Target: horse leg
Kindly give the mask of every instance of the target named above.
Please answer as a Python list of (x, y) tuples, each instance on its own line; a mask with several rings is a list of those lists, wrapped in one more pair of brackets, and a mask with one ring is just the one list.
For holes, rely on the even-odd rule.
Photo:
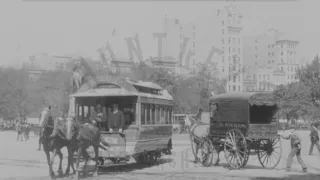
[(198, 155), (199, 145), (196, 141), (195, 143), (196, 144), (195, 149), (195, 158), (194, 162), (197, 163), (199, 160)]
[(17, 141), (19, 141), (19, 130), (17, 133)]
[(54, 173), (52, 167), (52, 165), (50, 159), (50, 153), (48, 149), (46, 148), (44, 148), (45, 153), (47, 158), (47, 162), (49, 167), (49, 174), (51, 178), (53, 178), (55, 174)]
[(93, 176), (95, 177), (98, 176), (98, 165), (99, 157), (98, 152), (99, 146), (94, 146), (95, 158), (95, 168)]
[(60, 159), (58, 172), (61, 177), (63, 174), (62, 166), (63, 156), (62, 152), (60, 150), (58, 151), (57, 152), (57, 153), (59, 157), (59, 159)]
[(49, 161), (52, 173), (53, 173), (53, 168), (52, 168), (54, 161), (55, 158), (57, 154), (57, 150), (58, 149), (54, 148), (52, 156), (51, 155), (50, 161)]
[(89, 156), (87, 152), (88, 151), (83, 151), (83, 155), (85, 163), (83, 169), (83, 173), (86, 177), (87, 175), (87, 170), (86, 169), (89, 158)]
[[(76, 172), (75, 177), (76, 175), (75, 179), (78, 180), (79, 178), (79, 167), (80, 159), (82, 151), (82, 147), (80, 146), (78, 149), (77, 155), (76, 168)], [(85, 152), (85, 149), (84, 150)]]
[(68, 154), (68, 163), (67, 168), (65, 174), (66, 175), (68, 175), (70, 172), (70, 166), (72, 167), (73, 171), (73, 173), (75, 173), (75, 169), (73, 163), (73, 153), (74, 155), (73, 150), (71, 146), (67, 146)]

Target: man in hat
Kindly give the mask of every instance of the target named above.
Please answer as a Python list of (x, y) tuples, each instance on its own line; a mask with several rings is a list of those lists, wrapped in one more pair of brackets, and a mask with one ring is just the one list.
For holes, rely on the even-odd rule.
[(118, 105), (117, 104), (113, 104), (112, 106), (113, 108), (113, 112), (109, 113), (108, 116), (108, 127), (110, 132), (117, 131), (121, 132), (123, 131), (124, 123), (124, 116), (123, 112), (118, 109)]
[(289, 153), (286, 166), (287, 166), (287, 170), (290, 170), (292, 165), (294, 155), (295, 156), (296, 156), (299, 163), (302, 167), (303, 172), (307, 172), (307, 168), (304, 162), (301, 157), (301, 139), (295, 130), (293, 128), (289, 130), (289, 134), (285, 135), (279, 133), (280, 137), (281, 137), (284, 139), (291, 140), (291, 152)]
[(94, 124), (98, 124), (96, 125), (100, 128), (98, 129), (104, 129), (106, 125), (104, 116), (102, 110), (102, 106), (99, 104), (97, 104), (95, 108), (95, 113), (93, 113), (92, 118)]
[(312, 155), (312, 150), (313, 152), (314, 144), (316, 146), (319, 152), (320, 152), (319, 138), (318, 129), (317, 130), (318, 126), (318, 123), (313, 123), (311, 124), (310, 135), (311, 145), (309, 151), (309, 155)]

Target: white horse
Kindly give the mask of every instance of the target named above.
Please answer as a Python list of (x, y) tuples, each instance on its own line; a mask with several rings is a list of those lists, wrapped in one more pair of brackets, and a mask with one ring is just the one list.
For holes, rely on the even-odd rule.
[(187, 126), (190, 137), (190, 140), (192, 144), (192, 148), (195, 158), (194, 162), (199, 162), (198, 153), (200, 143), (200, 139), (201, 140), (207, 137), (208, 137), (210, 130), (210, 125), (208, 124), (206, 124), (200, 121), (200, 119), (202, 112), (202, 108), (199, 108), (198, 111), (197, 115), (195, 117), (187, 116), (185, 117), (184, 122), (185, 120), (185, 125)]

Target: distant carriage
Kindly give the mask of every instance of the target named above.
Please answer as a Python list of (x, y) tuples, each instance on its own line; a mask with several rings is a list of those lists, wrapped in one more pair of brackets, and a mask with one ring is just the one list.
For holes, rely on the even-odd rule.
[[(109, 159), (116, 163), (123, 161), (128, 161), (132, 156), (138, 163), (145, 164), (149, 164), (154, 162), (160, 157), (162, 153), (170, 154), (172, 147), (172, 120), (173, 98), (168, 94), (163, 92), (162, 88), (155, 84), (147, 82), (135, 81), (125, 79), (116, 83), (108, 82), (99, 82), (96, 87), (87, 91), (70, 95), (75, 98), (75, 106), (76, 120), (80, 122), (85, 123), (94, 111), (94, 107), (98, 104), (102, 105), (103, 112), (104, 116), (111, 112), (111, 105), (115, 103), (119, 105), (119, 109), (124, 113), (125, 119), (125, 127), (123, 133), (115, 132), (108, 132), (107, 127), (101, 127), (101, 138), (110, 145), (107, 151), (99, 149), (100, 164), (104, 165), (104, 160)], [(88, 148), (89, 154), (94, 155), (93, 148)]]
[[(232, 93), (213, 96), (209, 102), (209, 108), (214, 103), (217, 107), (217, 116), (213, 117), (210, 116), (210, 131), (208, 139), (211, 141), (212, 150), (211, 154), (218, 156), (216, 153), (224, 150), (225, 158), (230, 167), (236, 169), (243, 167), (247, 164), (249, 157), (251, 153), (257, 153), (260, 164), (266, 168), (273, 168), (277, 166), (281, 158), (282, 149), (281, 148), (281, 142), (278, 133), (278, 123), (274, 116), (278, 109), (274, 96), (270, 93)], [(217, 163), (218, 159), (211, 156), (211, 164), (213, 158), (213, 163)], [(193, 153), (195, 154), (194, 148), (195, 150), (194, 144), (192, 144)]]

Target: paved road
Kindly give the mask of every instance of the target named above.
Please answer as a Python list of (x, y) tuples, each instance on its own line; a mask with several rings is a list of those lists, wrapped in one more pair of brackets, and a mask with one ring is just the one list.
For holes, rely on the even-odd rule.
[[(287, 172), (283, 170), (289, 150), (289, 141), (282, 141), (283, 151), (283, 156), (277, 168), (272, 170), (263, 169), (260, 164), (256, 155), (250, 157), (248, 164), (244, 169), (238, 170), (229, 170), (226, 165), (226, 161), (223, 157), (223, 153), (221, 153), (221, 166), (203, 167), (192, 162), (193, 159), (187, 135), (175, 135), (173, 139), (174, 146), (173, 149), (173, 155), (169, 156), (165, 156), (159, 161), (159, 165), (151, 167), (143, 167), (139, 166), (133, 162), (127, 165), (120, 165), (101, 169), (98, 177), (90, 177), (86, 178), (96, 180), (101, 179), (142, 180), (146, 179), (159, 180), (207, 180), (211, 179), (224, 180), (240, 179), (241, 180), (254, 179), (254, 180), (287, 178), (290, 179), (320, 179), (320, 159), (319, 152), (315, 151), (315, 156), (308, 156), (308, 149), (310, 144), (307, 132), (300, 132), (303, 139), (303, 145), (308, 147), (303, 147), (303, 158), (309, 169), (309, 174), (300, 173), (301, 167), (294, 160), (293, 172)], [(0, 140), (1, 144), (0, 151), (0, 179), (48, 179), (48, 167), (45, 159), (45, 155), (43, 151), (37, 151), (37, 137), (32, 137), (28, 142), (17, 142), (15, 133), (11, 132), (0, 132)], [(60, 179), (72, 179), (73, 175)], [(65, 148), (62, 153), (67, 154)], [(56, 162), (59, 161), (57, 157)], [(65, 169), (65, 163), (63, 168)]]

